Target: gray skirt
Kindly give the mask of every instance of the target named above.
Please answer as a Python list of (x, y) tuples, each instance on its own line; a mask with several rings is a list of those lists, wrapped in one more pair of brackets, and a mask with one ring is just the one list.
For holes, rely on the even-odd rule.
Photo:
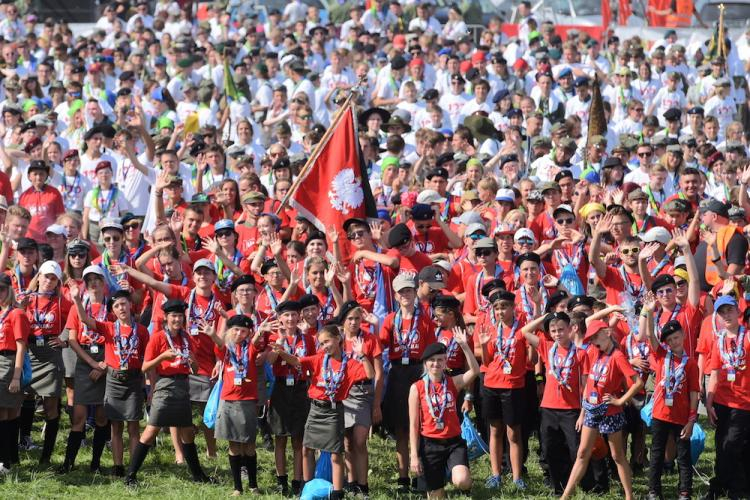
[(191, 374), (188, 375), (189, 387), (189, 401), (195, 403), (205, 403), (207, 402), (213, 385), (210, 379), (210, 377), (202, 375), (195, 375)]
[(78, 359), (76, 354), (70, 347), (62, 348), (62, 356), (64, 367), (64, 378), (75, 378), (75, 373)]
[(143, 417), (144, 389), (144, 376), (140, 370), (114, 370), (110, 367), (107, 371), (104, 405), (107, 418), (112, 421), (140, 421)]
[(258, 406), (262, 406), (266, 404), (267, 400), (267, 383), (264, 366), (263, 365), (256, 367), (257, 391), (257, 397), (258, 395), (257, 404)]
[[(106, 373), (96, 381), (91, 380), (89, 376), (92, 370), (91, 366), (83, 360), (79, 358), (76, 363), (76, 367), (74, 375), (74, 403), (77, 405), (102, 405), (104, 402), (106, 386)], [(81, 345), (82, 349), (88, 353), (91, 358), (98, 362), (104, 361), (104, 345), (99, 345), (97, 353), (91, 353), (89, 345)]]
[(373, 382), (369, 382), (364, 384), (356, 384), (351, 387), (348, 398), (343, 401), (345, 429), (349, 429), (357, 425), (369, 428), (372, 424), (372, 411), (375, 392)]
[(216, 418), (215, 433), (215, 438), (240, 443), (254, 443), (256, 438), (257, 430), (257, 402), (253, 400), (227, 401), (221, 400)]
[(274, 436), (290, 436), (295, 438), (302, 437), (305, 431), (305, 424), (310, 408), (310, 402), (307, 394), (308, 382), (298, 382), (293, 386), (285, 386), (285, 378), (279, 377), (276, 381), (270, 398), (269, 413), (269, 425)]
[(32, 378), (29, 392), (34, 393), (39, 396), (44, 397), (60, 397), (64, 375), (64, 367), (62, 357), (62, 350), (58, 348), (49, 347), (49, 340), (52, 336), (44, 336), (45, 345), (41, 346), (36, 346), (36, 337), (30, 338), (29, 347), (32, 369)]
[(188, 377), (183, 375), (168, 377), (160, 377), (157, 381), (152, 393), (151, 406), (147, 424), (158, 427), (187, 427), (192, 426), (192, 413), (189, 395), (189, 386)]
[(335, 408), (326, 407), (327, 402), (321, 402), (316, 400), (312, 402), (305, 426), (305, 430), (303, 442), (303, 447), (339, 454), (344, 452), (344, 405), (338, 402)]
[(16, 351), (12, 351), (7, 354), (0, 354), (0, 408), (9, 409), (16, 409), (20, 407), (23, 401), (24, 395), (22, 389), (17, 393), (10, 393), (8, 389), (13, 377), (15, 369), (15, 363)]

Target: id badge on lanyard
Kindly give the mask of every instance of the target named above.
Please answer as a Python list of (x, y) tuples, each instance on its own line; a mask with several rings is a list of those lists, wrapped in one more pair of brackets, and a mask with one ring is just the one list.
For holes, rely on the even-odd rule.
[(732, 368), (731, 368), (727, 370), (727, 381), (730, 382), (735, 382), (736, 378), (736, 373), (734, 369)]
[(599, 404), (598, 392), (594, 390), (593, 392), (592, 390), (589, 396), (589, 401), (590, 403), (595, 405)]
[(286, 380), (286, 386), (294, 386), (295, 384), (294, 374), (288, 374), (286, 377), (285, 382)]
[(99, 349), (98, 345), (94, 344), (91, 344), (90, 347), (90, 352), (93, 354), (97, 354), (99, 353)]
[(36, 336), (35, 341), (35, 345), (38, 347), (44, 347), (45, 344), (45, 340), (43, 335), (38, 335), (40, 336)]

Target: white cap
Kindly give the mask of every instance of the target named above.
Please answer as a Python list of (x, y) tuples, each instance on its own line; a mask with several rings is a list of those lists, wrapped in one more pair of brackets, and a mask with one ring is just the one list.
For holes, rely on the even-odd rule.
[(437, 191), (428, 189), (420, 192), (417, 197), (417, 203), (427, 204), (438, 203), (442, 203), (446, 201), (446, 198), (440, 195)]
[(214, 263), (209, 260), (210, 259), (203, 258), (196, 261), (193, 266), (193, 272), (197, 271), (199, 268), (204, 267), (210, 269), (210, 270), (215, 272), (215, 270)]
[(89, 275), (93, 274), (101, 276), (103, 278), (105, 277), (104, 273), (101, 267), (97, 265), (88, 265), (84, 270), (81, 276), (85, 279), (87, 275)]
[(58, 263), (52, 260), (48, 260), (43, 263), (37, 272), (41, 275), (54, 274), (60, 281), (62, 278), (62, 271)]
[(469, 225), (475, 223), (483, 223), (484, 220), (478, 212), (474, 211), (465, 212), (458, 217), (453, 218), (451, 222), (455, 224)]
[(414, 276), (407, 274), (399, 274), (393, 281), (392, 286), (394, 291), (398, 292), (406, 288), (416, 288), (416, 284)]
[(659, 226), (652, 228), (642, 235), (639, 236), (641, 240), (647, 243), (653, 242), (657, 242), (661, 244), (666, 245), (670, 242), (671, 238), (669, 231), (663, 227)]
[(528, 228), (520, 228), (515, 232), (514, 237), (514, 241), (517, 242), (521, 239), (524, 238), (529, 238), (533, 240), (533, 241), (537, 241), (536, 240), (535, 236), (532, 230)]
[(100, 228), (100, 232), (104, 233), (103, 232), (108, 229), (116, 229), (122, 233), (124, 230), (122, 225), (119, 220), (113, 219), (105, 219), (100, 222), (99, 226)]
[(515, 192), (511, 189), (504, 188), (506, 189), (499, 189), (494, 200), (499, 201), (515, 202)]
[(446, 260), (442, 259), (438, 260), (437, 259), (434, 263), (435, 266), (439, 267), (449, 273), (451, 272), (452, 268), (452, 266), (450, 262)]
[(297, 56), (290, 54), (288, 54), (281, 58), (280, 63), (280, 67), (283, 67), (282, 68), (293, 61), (297, 60)]
[(59, 236), (64, 236), (66, 239), (68, 235), (67, 233), (67, 229), (63, 226), (59, 224), (53, 224), (49, 226), (48, 226), (46, 230), (46, 233), (51, 233), (55, 234)]

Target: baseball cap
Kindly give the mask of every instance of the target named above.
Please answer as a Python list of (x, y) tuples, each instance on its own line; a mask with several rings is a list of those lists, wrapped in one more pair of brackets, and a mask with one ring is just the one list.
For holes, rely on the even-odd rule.
[(527, 228), (520, 228), (515, 232), (514, 237), (514, 242), (518, 242), (522, 239), (531, 239), (532, 241), (536, 241), (535, 235), (531, 229)]
[(440, 195), (436, 190), (424, 190), (418, 194), (417, 199), (417, 203), (422, 204), (442, 203), (446, 201), (446, 198)]
[(718, 312), (722, 306), (731, 306), (738, 307), (738, 304), (735, 298), (729, 295), (723, 295), (718, 298), (714, 304), (714, 312)]
[(418, 283), (427, 283), (431, 288), (439, 290), (445, 288), (446, 285), (442, 270), (436, 266), (432, 265), (423, 268), (418, 275)]
[(663, 227), (658, 226), (648, 230), (645, 234), (639, 236), (641, 240), (647, 243), (656, 242), (664, 245), (668, 244), (671, 239), (671, 237), (668, 230)]
[(193, 272), (195, 272), (200, 268), (205, 268), (210, 269), (210, 270), (215, 272), (215, 270), (214, 263), (209, 260), (210, 259), (203, 258), (196, 261), (193, 266)]
[(62, 271), (58, 263), (54, 261), (48, 260), (43, 263), (39, 268), (39, 275), (45, 275), (52, 274), (56, 276), (58, 280), (62, 279)]
[(393, 280), (392, 287), (395, 292), (399, 292), (404, 289), (409, 288), (416, 288), (416, 284), (413, 276), (406, 274), (400, 274)]
[(63, 226), (59, 224), (53, 224), (49, 226), (48, 226), (45, 232), (55, 234), (59, 236), (62, 236), (67, 238), (67, 229)]

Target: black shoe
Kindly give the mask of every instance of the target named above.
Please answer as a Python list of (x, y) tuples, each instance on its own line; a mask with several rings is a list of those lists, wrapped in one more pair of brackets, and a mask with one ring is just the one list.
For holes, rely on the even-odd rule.
[(60, 475), (64, 475), (68, 473), (72, 470), (72, 468), (69, 464), (65, 463), (64, 463), (58, 467), (55, 471), (56, 474)]
[(105, 469), (100, 466), (102, 465), (98, 464), (93, 464), (93, 463), (89, 465), (89, 471), (92, 473), (96, 473), (105, 474)]
[(135, 474), (130, 474), (125, 478), (124, 483), (127, 487), (129, 487), (134, 488), (138, 486), (138, 482)]
[(302, 490), (304, 485), (304, 481), (300, 480), (292, 480), (291, 483), (291, 489), (292, 495), (296, 497), (300, 496)]
[(398, 485), (397, 493), (402, 494), (409, 494), (411, 491), (411, 484), (409, 479), (408, 477), (406, 478), (399, 478), (397, 483)]
[(289, 496), (289, 489), (288, 485), (284, 484), (278, 484), (275, 491), (283, 497), (285, 497)]
[(126, 470), (124, 466), (125, 465), (114, 465), (112, 469), (112, 475), (116, 477), (125, 477), (126, 475)]
[(212, 484), (216, 484), (217, 480), (216, 479), (205, 474), (200, 474), (202, 475), (197, 475), (192, 477), (192, 481), (197, 483)]

